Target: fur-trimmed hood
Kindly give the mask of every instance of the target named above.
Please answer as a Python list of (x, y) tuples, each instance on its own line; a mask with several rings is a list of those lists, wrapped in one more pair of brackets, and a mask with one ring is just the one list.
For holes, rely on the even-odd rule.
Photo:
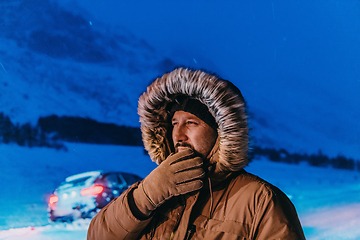
[(245, 110), (245, 103), (240, 91), (231, 83), (199, 70), (195, 71), (182, 68), (178, 68), (171, 72), (164, 75), (156, 80), (148, 87), (146, 92), (140, 97), (138, 105), (138, 113), (140, 117), (142, 136), (145, 148), (153, 161), (160, 165), (173, 150), (171, 135), (171, 125), (168, 112), (166, 108), (169, 103), (173, 101), (174, 97), (180, 94), (189, 96), (199, 101), (208, 107), (209, 111), (214, 117), (218, 125), (218, 161), (226, 170), (233, 171), (240, 171), (248, 162), (248, 147), (249, 143), (247, 117)]

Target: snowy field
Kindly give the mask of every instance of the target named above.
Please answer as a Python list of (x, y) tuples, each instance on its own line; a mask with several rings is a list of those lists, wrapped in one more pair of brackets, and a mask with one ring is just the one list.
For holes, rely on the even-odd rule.
[[(0, 239), (13, 240), (25, 239), (30, 240), (62, 240), (67, 239), (78, 240), (85, 239), (89, 220), (79, 220), (72, 223), (49, 223), (47, 216), (47, 199), (52, 190), (68, 175), (89, 170), (102, 169), (113, 169), (136, 173), (143, 177), (147, 175), (156, 165), (145, 155), (141, 147), (110, 146), (104, 145), (67, 144), (68, 152), (42, 148), (26, 148), (15, 145), (0, 145), (0, 157), (3, 163), (0, 179), (2, 184), (2, 190), (0, 194), (0, 203), (2, 207), (0, 214)], [(312, 240), (329, 239), (360, 239), (360, 195), (359, 172), (311, 167), (304, 163), (297, 165), (291, 165), (271, 162), (266, 159), (255, 159), (245, 170), (258, 175), (282, 189), (291, 199), (296, 207), (307, 238)]]

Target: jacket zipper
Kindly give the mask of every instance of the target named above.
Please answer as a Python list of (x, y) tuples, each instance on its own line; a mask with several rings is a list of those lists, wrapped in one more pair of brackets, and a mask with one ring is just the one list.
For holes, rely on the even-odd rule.
[(186, 236), (185, 236), (184, 240), (188, 240), (192, 238), (193, 235), (196, 231), (196, 227), (195, 225), (191, 225), (187, 232)]

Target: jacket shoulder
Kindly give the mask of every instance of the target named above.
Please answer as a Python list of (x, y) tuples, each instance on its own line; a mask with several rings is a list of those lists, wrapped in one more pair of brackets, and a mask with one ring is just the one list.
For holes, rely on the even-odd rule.
[(263, 179), (255, 175), (245, 171), (246, 170), (243, 170), (234, 178), (233, 183), (233, 188), (235, 188), (235, 190), (241, 190), (245, 191), (249, 194), (254, 194), (258, 193), (259, 194), (266, 195), (269, 197), (281, 195), (282, 196), (287, 196), (280, 189)]
[(294, 212), (296, 216), (295, 208), (285, 193), (278, 188), (257, 176), (245, 171), (243, 171), (235, 177), (231, 182), (227, 194), (227, 205), (228, 211), (239, 214), (236, 218), (241, 218), (241, 215), (246, 216), (248, 225), (254, 219), (259, 217), (264, 214), (268, 216), (273, 215), (279, 216), (284, 214), (284, 212)]
[[(234, 178), (232, 189), (231, 188), (230, 193), (236, 196), (232, 199), (237, 199), (237, 202), (230, 201), (233, 209), (242, 209), (241, 215), (245, 216), (246, 222), (250, 223), (250, 232), (252, 237), (256, 236), (260, 239), (305, 239), (300, 222), (299, 221), (295, 207), (285, 193), (275, 186), (257, 176), (244, 171)], [(240, 201), (242, 206), (238, 206)]]

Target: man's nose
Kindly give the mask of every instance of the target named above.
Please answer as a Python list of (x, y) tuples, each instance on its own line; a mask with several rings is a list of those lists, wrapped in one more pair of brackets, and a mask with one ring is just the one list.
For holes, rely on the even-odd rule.
[(176, 126), (173, 130), (173, 139), (174, 143), (181, 142), (183, 142), (187, 140), (187, 137), (184, 126), (178, 125), (180, 126)]

